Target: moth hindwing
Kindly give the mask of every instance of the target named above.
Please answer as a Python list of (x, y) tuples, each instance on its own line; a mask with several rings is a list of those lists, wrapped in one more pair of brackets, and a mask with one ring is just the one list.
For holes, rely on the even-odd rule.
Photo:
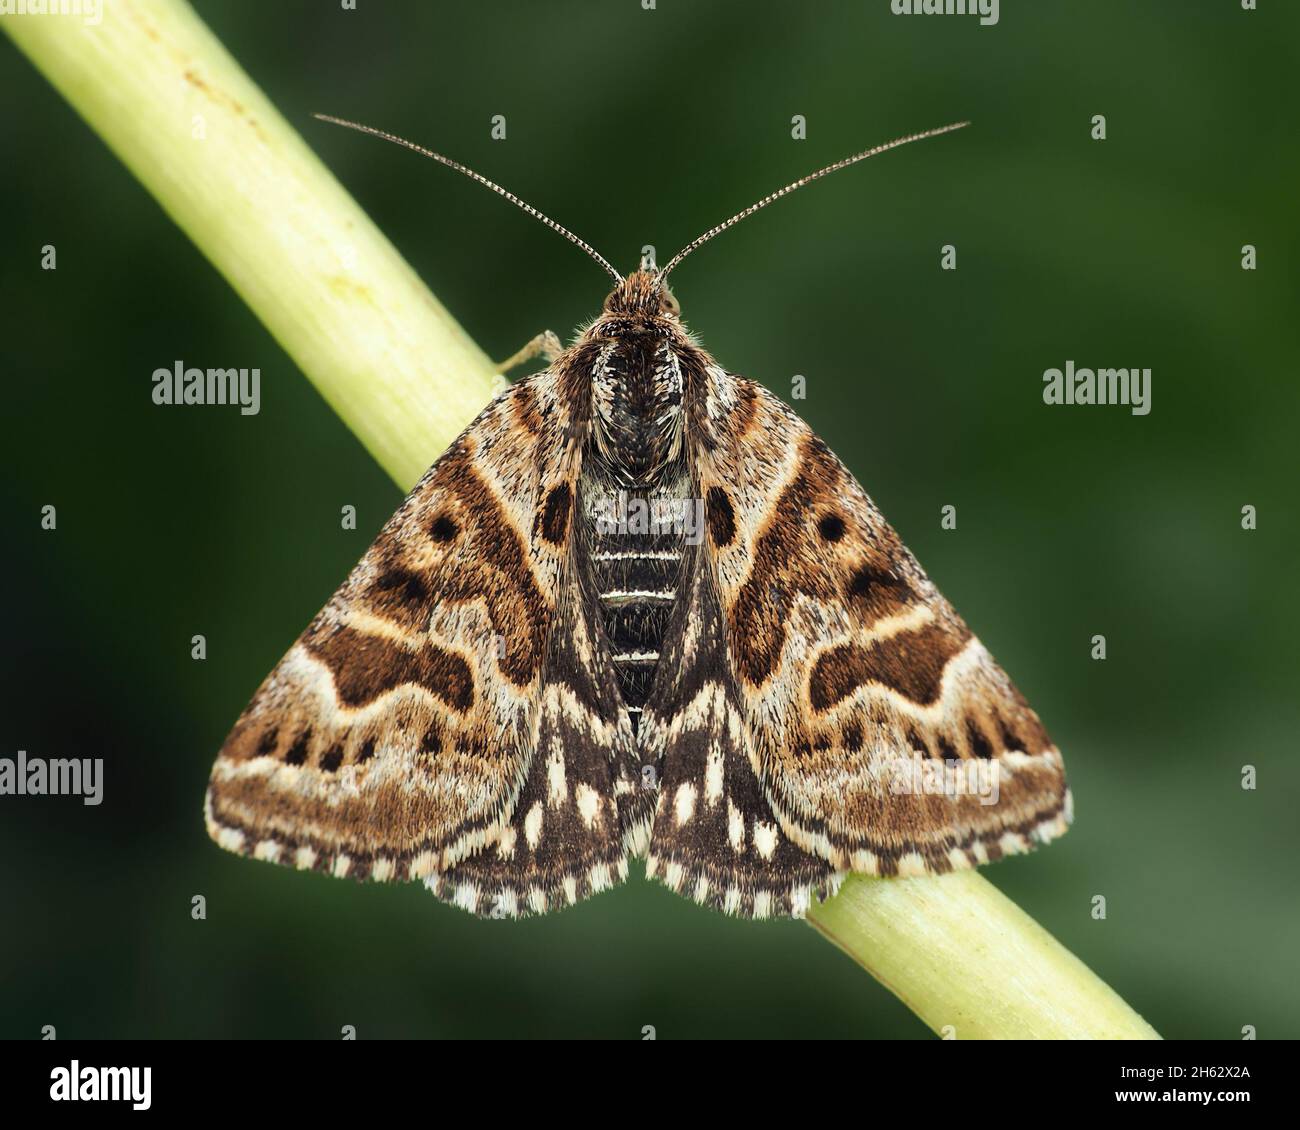
[(686, 332), (659, 273), (641, 270), (618, 284), (597, 320), (546, 369), (515, 384), (489, 405), (423, 477), (340, 588), (258, 690), (219, 752), (205, 803), (209, 832), (224, 847), (258, 858), (360, 879), (423, 879), (437, 895), (479, 915), (516, 916), (565, 906), (626, 878), (629, 857), (645, 855), (647, 873), (697, 901), (740, 916), (800, 915), (850, 870), (885, 876), (941, 873), (1024, 851), (1065, 831), (1071, 812), (1061, 759), (1033, 711), (937, 590), (843, 465), (789, 409), (758, 385), (724, 371)]

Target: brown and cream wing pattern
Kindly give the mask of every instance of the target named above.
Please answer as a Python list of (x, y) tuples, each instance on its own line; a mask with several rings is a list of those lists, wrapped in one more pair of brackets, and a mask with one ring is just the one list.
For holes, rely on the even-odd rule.
[(479, 852), (426, 879), (426, 884), (440, 897), (476, 914), (512, 919), (563, 908), (626, 879), (632, 833), (650, 799), (643, 788), (632, 725), (619, 693), (614, 666), (586, 577), (580, 569), (570, 569), (542, 667), (531, 761), (512, 813)]
[(540, 690), (548, 640), (567, 574), (573, 502), (585, 426), (553, 368), (520, 381), (494, 400), (425, 474), (339, 589), (261, 686), (225, 741), (212, 771), (206, 802), (208, 832), (227, 849), (298, 867), (379, 880), (437, 876), (496, 839), (509, 822), (528, 775), (542, 717)]
[(663, 660), (643, 716), (642, 757), (658, 783), (646, 864), (647, 875), (704, 905), (741, 917), (803, 916), (814, 900), (820, 901), (836, 891), (843, 876), (826, 861), (797, 846), (782, 831), (754, 768), (753, 737), (745, 719), (744, 704), (727, 652), (727, 637), (715, 583), (705, 560), (707, 546), (691, 549), (681, 603), (665, 640)]
[(783, 830), (796, 844), (839, 869), (884, 875), (939, 873), (996, 859), (1064, 833), (1072, 808), (1060, 755), (1034, 712), (936, 588), (845, 467), (798, 417), (764, 388), (713, 366), (701, 366), (688, 389), (693, 465), (706, 505), (709, 558), (725, 617), (731, 664), (743, 697), (756, 772)]

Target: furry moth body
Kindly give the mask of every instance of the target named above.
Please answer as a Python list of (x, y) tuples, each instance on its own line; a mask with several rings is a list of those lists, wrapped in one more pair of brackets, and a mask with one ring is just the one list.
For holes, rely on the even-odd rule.
[[(844, 466), (795, 414), (759, 385), (725, 371), (686, 330), (660, 271), (639, 271), (618, 282), (599, 317), (543, 371), (519, 381), (494, 400), (424, 475), (344, 583), (258, 690), (220, 750), (206, 795), (206, 827), (221, 847), (260, 859), (366, 880), (423, 880), (436, 895), (476, 914), (507, 917), (558, 909), (625, 879), (630, 858), (645, 856), (647, 874), (703, 904), (743, 917), (799, 916), (853, 870), (883, 877), (941, 873), (1025, 851), (1064, 832), (1072, 813), (1060, 755), (1032, 710), (935, 587)], [(606, 519), (612, 498), (637, 502), (659, 521), (615, 524)], [(698, 538), (680, 518), (694, 508), (704, 516)], [(976, 776), (997, 782), (994, 794), (962, 786)]]

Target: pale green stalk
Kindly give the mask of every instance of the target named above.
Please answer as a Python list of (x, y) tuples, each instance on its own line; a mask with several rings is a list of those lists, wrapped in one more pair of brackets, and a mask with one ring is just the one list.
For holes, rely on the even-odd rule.
[(937, 877), (894, 880), (850, 876), (836, 897), (809, 910), (808, 921), (891, 990), (931, 1028), (948, 1038), (1159, 1039), (1158, 1034), (1096, 975), (978, 872), (968, 871)]
[[(75, 16), (0, 16), (0, 26), (127, 165), (232, 285), (365, 445), (403, 488), (408, 488), (501, 384), (488, 360), (182, 0), (105, 0), (102, 22), (94, 26)], [(1153, 1030), (1093, 974), (979, 875), (896, 881), (850, 878), (840, 895), (810, 912), (810, 922), (885, 984), (935, 1030), (960, 1037), (1055, 1037), (1157, 1038)]]
[(0, 16), (0, 26), (114, 151), (220, 271), (383, 467), (408, 488), (501, 385), (489, 361), (186, 3), (167, 0), (106, 0), (97, 26), (77, 16), (15, 15)]

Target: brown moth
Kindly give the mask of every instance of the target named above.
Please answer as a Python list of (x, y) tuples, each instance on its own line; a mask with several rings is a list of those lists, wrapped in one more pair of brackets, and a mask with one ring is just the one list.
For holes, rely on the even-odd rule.
[(664, 267), (622, 277), (586, 243), (477, 173), (380, 131), (354, 126), (423, 152), (494, 189), (585, 249), (616, 281), (600, 315), (542, 371), (518, 381), (494, 400), (423, 476), (340, 588), (258, 690), (219, 752), (206, 798), (207, 829), (222, 847), (257, 858), (364, 880), (423, 880), (436, 895), (479, 915), (514, 916), (561, 908), (626, 878), (630, 857), (645, 856), (647, 874), (703, 904), (743, 917), (800, 916), (852, 871), (883, 876), (935, 874), (992, 861), (1063, 834), (1072, 815), (1061, 757), (1034, 712), (933, 584), (842, 463), (789, 408), (760, 385), (726, 371), (687, 332), (665, 280), (680, 260), (718, 232), (812, 179), (946, 127), (867, 150), (790, 185), (701, 236)]

